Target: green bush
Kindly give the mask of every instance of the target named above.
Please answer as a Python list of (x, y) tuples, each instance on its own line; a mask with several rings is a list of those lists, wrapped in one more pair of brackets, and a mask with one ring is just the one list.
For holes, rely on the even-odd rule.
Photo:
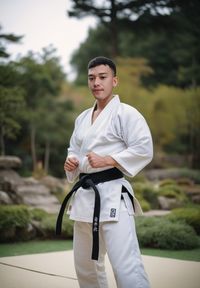
[(200, 171), (198, 170), (184, 168), (182, 169), (178, 169), (179, 173), (179, 178), (182, 177), (180, 178), (184, 177), (182, 178), (188, 178), (192, 180), (197, 184), (200, 184)]
[(48, 214), (48, 213), (42, 209), (39, 208), (35, 208), (30, 211), (31, 217), (31, 219), (36, 221), (40, 221), (49, 215)]
[(133, 186), (134, 192), (136, 197), (140, 203), (142, 207), (143, 211), (147, 211), (153, 208), (154, 209), (158, 208), (158, 205), (157, 194), (152, 184), (148, 182), (144, 183), (136, 182)]
[(199, 238), (192, 227), (185, 223), (179, 222), (174, 222), (164, 217), (136, 217), (136, 229), (139, 243), (141, 247), (154, 248), (167, 249), (174, 250), (191, 249), (199, 247)]
[(146, 187), (144, 187), (143, 192), (143, 196), (145, 200), (149, 203), (150, 203), (151, 209), (158, 209), (159, 207), (158, 197), (157, 193), (155, 189), (152, 185), (146, 185)]
[(166, 179), (165, 179), (161, 181), (160, 180), (159, 186), (162, 187), (170, 185), (176, 185), (177, 183), (174, 179), (168, 178)]
[(188, 200), (186, 195), (182, 189), (177, 185), (176, 185), (168, 184), (170, 185), (165, 185), (160, 187), (158, 191), (158, 195), (160, 196), (164, 196), (168, 198), (174, 198), (180, 201), (181, 202), (187, 202), (187, 200)]
[(173, 209), (171, 213), (167, 216), (166, 217), (168, 218), (172, 220), (170, 221), (182, 220), (194, 228), (197, 234), (200, 235), (200, 205), (196, 205), (198, 206), (182, 208)]
[[(56, 215), (52, 214), (49, 214), (48, 216), (44, 218), (41, 222), (40, 227), (43, 232), (43, 235), (44, 237), (49, 239), (57, 237), (59, 237), (55, 235), (56, 222), (57, 218), (57, 213)], [(60, 237), (60, 238), (71, 239), (73, 235), (73, 221), (72, 221), (67, 217), (69, 216), (64, 215), (63, 219), (62, 228), (62, 233)]]
[(27, 240), (28, 236), (27, 232), (31, 217), (30, 218), (30, 213), (27, 207), (26, 206), (18, 205), (0, 205), (0, 240), (1, 242), (10, 241)]
[(150, 204), (144, 199), (139, 197), (137, 197), (137, 201), (138, 200), (143, 211), (144, 212), (149, 211), (151, 208)]

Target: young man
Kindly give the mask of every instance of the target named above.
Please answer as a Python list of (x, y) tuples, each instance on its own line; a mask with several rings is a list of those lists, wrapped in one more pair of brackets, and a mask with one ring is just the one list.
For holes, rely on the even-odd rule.
[(118, 83), (116, 72), (116, 67), (112, 60), (104, 57), (97, 57), (88, 63), (88, 86), (96, 100), (94, 106), (81, 113), (76, 120), (68, 151), (68, 155), (64, 165), (68, 181), (73, 182), (79, 176), (79, 181), (75, 186), (72, 192), (73, 196), (68, 210), (71, 219), (75, 220), (74, 229), (74, 252), (75, 266), (80, 288), (108, 288), (104, 264), (104, 257), (107, 252), (112, 267), (118, 288), (150, 288), (149, 283), (142, 262), (136, 234), (133, 215), (141, 212), (140, 206), (134, 196), (131, 185), (123, 176), (123, 174), (133, 177), (151, 161), (153, 153), (151, 134), (144, 118), (135, 108), (120, 102), (119, 95), (113, 95), (113, 89)]

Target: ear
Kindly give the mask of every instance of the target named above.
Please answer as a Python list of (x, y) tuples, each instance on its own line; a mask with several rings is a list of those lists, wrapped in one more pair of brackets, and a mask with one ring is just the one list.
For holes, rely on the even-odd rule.
[(113, 87), (116, 87), (118, 84), (118, 78), (115, 76), (113, 79)]

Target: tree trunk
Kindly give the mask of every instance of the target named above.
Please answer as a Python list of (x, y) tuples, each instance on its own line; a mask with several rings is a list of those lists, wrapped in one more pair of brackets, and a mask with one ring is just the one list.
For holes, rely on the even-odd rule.
[(44, 165), (44, 169), (46, 173), (47, 174), (48, 174), (49, 166), (50, 152), (50, 143), (47, 139), (45, 147), (45, 154)]
[(4, 127), (2, 124), (1, 129), (0, 135), (1, 149), (1, 155), (4, 156), (5, 154), (5, 146), (4, 131)]
[(111, 0), (111, 17), (110, 28), (110, 32), (112, 44), (112, 57), (114, 58), (118, 56), (118, 37), (117, 20), (117, 12), (115, 2), (115, 0)]
[(37, 167), (37, 163), (36, 150), (36, 132), (34, 124), (32, 124), (31, 127), (31, 151), (32, 157), (33, 167), (33, 171), (35, 171)]

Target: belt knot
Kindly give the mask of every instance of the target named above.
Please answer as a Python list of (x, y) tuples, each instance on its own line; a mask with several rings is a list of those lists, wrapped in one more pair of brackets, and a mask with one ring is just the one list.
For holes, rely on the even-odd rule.
[(88, 174), (89, 175), (85, 175), (81, 177), (79, 181), (80, 181), (81, 185), (82, 188), (87, 189), (91, 187), (91, 184), (92, 180), (90, 179), (90, 175)]

